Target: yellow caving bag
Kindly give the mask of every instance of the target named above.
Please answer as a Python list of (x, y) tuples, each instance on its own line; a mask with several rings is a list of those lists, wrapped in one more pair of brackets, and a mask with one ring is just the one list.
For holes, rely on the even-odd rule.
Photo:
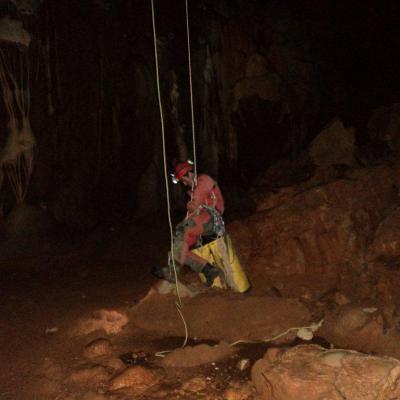
[[(215, 266), (220, 269), (220, 276), (215, 279), (212, 287), (229, 288), (234, 291), (242, 293), (249, 289), (250, 284), (244, 271), (241, 265), (238, 257), (234, 249), (229, 235), (226, 232), (223, 236), (207, 244), (192, 250), (193, 253), (195, 253)], [(203, 282), (207, 281), (202, 273), (201, 273), (199, 273), (200, 278)]]

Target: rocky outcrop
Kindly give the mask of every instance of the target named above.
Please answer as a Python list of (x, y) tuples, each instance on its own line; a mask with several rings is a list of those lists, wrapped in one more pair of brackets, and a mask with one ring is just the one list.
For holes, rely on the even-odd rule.
[(333, 349), (327, 350), (315, 345), (303, 345), (286, 350), (274, 348), (269, 349), (264, 358), (256, 362), (252, 369), (252, 379), (262, 399), (289, 400), (319, 400), (323, 399), (336, 400), (368, 400), (379, 399), (386, 400), (399, 398), (400, 394), (400, 362), (394, 359), (371, 356), (351, 351)]
[(339, 347), (385, 356), (389, 356), (400, 358), (400, 350), (398, 346), (400, 338), (400, 332), (397, 327), (399, 318), (395, 316), (394, 309), (388, 304), (383, 308), (365, 306), (353, 304), (345, 304), (326, 314), (323, 325), (318, 334), (330, 343), (333, 343)]
[(377, 228), (397, 195), (393, 187), (394, 175), (392, 168), (382, 166), (372, 168), (362, 168), (347, 172), (344, 177), (321, 185), (311, 186), (304, 184), (298, 187), (298, 191), (287, 196), (287, 201), (273, 209), (263, 208), (263, 203), (268, 207), (271, 194), (267, 193), (259, 199), (258, 212), (248, 218), (229, 226), (229, 233), (251, 275), (270, 275), (279, 274), (285, 276), (296, 274), (315, 273), (319, 274), (340, 271), (341, 267), (345, 266), (358, 271), (365, 262), (365, 254)]

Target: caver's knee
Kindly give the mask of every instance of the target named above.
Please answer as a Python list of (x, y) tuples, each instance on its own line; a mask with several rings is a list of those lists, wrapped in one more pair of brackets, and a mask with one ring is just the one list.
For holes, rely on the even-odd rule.
[(176, 259), (180, 259), (184, 246), (184, 235), (175, 235), (173, 244), (174, 258)]

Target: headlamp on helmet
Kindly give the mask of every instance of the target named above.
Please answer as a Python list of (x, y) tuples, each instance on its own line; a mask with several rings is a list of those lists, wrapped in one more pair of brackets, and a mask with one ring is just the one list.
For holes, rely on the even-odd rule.
[(193, 163), (190, 159), (186, 162), (182, 162), (178, 163), (175, 167), (175, 170), (173, 174), (171, 174), (172, 181), (175, 185), (176, 184), (180, 181), (182, 177), (186, 175), (188, 172), (193, 171)]

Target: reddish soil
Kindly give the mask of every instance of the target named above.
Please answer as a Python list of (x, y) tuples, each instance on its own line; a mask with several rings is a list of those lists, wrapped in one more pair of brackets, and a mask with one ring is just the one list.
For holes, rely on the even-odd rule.
[[(156, 280), (150, 273), (152, 266), (164, 263), (168, 244), (168, 234), (160, 233), (155, 241), (153, 232), (138, 225), (127, 234), (124, 230), (113, 232), (114, 239), (96, 243), (89, 248), (83, 244), (81, 248), (73, 252), (52, 257), (28, 255), (1, 260), (0, 345), (0, 383), (2, 400), (63, 399), (83, 399), (132, 398), (130, 394), (123, 391), (116, 394), (98, 393), (90, 387), (73, 383), (68, 378), (84, 364), (83, 349), (89, 341), (100, 336), (98, 332), (84, 336), (71, 336), (70, 330), (82, 316), (87, 316), (100, 309), (126, 311), (144, 297)], [(266, 349), (265, 345), (239, 347), (237, 353), (223, 362), (168, 372), (161, 389), (154, 393), (155, 397), (190, 399), (198, 398), (194, 391), (203, 392), (203, 398), (216, 399), (221, 398), (228, 387), (235, 390), (235, 382), (240, 382), (241, 386), (250, 379), (250, 367), (240, 371), (236, 366), (239, 360), (244, 357), (254, 361), (262, 356)], [(179, 347), (183, 344), (183, 337), (162, 337), (144, 332), (129, 326), (123, 334), (115, 336), (112, 341), (120, 360), (128, 366), (139, 364), (155, 369), (158, 361), (154, 355), (157, 351)], [(201, 343), (190, 339), (189, 344)], [(200, 383), (192, 382), (193, 378), (199, 379)], [(182, 382), (188, 382), (182, 389)]]

